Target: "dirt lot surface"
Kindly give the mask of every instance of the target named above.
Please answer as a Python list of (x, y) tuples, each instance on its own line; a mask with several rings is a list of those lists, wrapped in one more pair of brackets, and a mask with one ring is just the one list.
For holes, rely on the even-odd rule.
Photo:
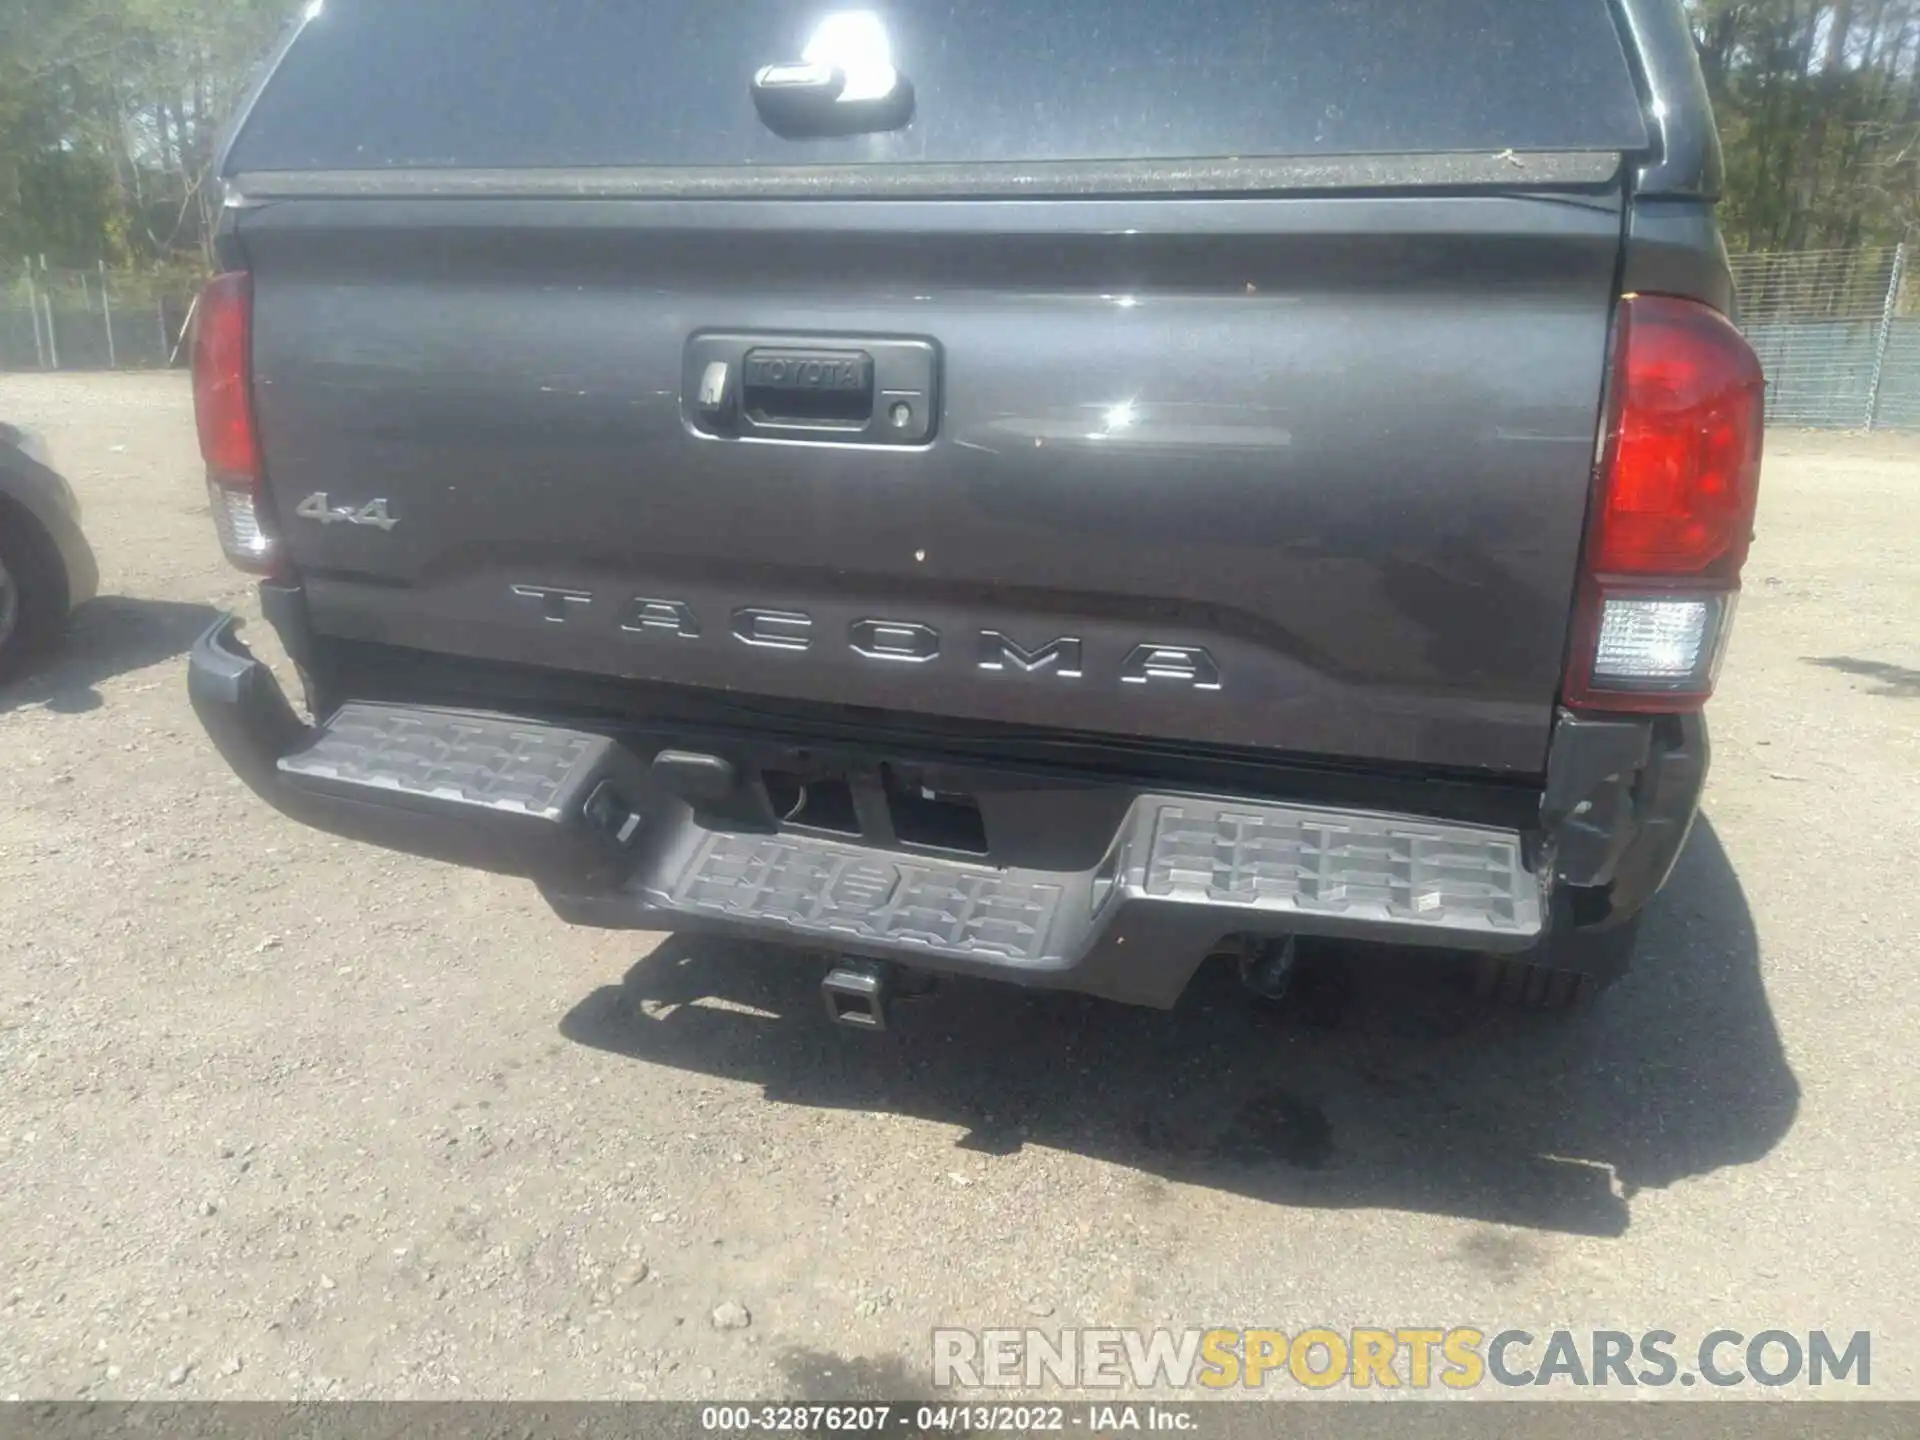
[(886, 1037), (844, 1036), (822, 1022), (815, 965), (704, 942), (567, 929), (527, 886), (335, 842), (285, 822), (244, 791), (205, 742), (186, 704), (183, 650), (219, 609), (256, 613), (248, 581), (223, 565), (207, 518), (185, 389), (177, 377), (0, 377), (0, 416), (41, 429), (84, 500), (104, 584), (55, 667), (0, 694), (0, 1397), (692, 1397), (924, 1391), (934, 1325), (1610, 1326), (1623, 1329), (1872, 1330), (1873, 1394), (1920, 1397), (1920, 870), (1920, 442), (1775, 435), (1753, 562), (1715, 722), (1708, 814), (1649, 923), (1640, 972), (1574, 1025), (1489, 1017), (1424, 977), (1366, 975), (1342, 1001), (1263, 1018), (1210, 975), (1169, 1015), (961, 984), (911, 1008)]

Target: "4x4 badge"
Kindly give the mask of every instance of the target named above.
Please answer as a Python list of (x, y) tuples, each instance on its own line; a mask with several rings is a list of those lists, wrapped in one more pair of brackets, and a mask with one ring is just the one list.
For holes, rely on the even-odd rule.
[(347, 523), (378, 528), (385, 532), (394, 528), (399, 522), (388, 514), (386, 499), (376, 499), (356, 509), (350, 506), (331, 507), (327, 492), (316, 492), (301, 502), (295, 511), (296, 516), (318, 521), (324, 524)]

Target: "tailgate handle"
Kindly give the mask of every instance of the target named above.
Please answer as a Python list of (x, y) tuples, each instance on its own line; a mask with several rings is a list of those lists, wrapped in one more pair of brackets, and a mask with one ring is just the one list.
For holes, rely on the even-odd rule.
[(865, 429), (872, 420), (874, 407), (874, 369), (871, 356), (861, 350), (757, 348), (747, 351), (742, 366), (742, 410), (751, 421), (763, 425)]
[(939, 419), (941, 350), (932, 338), (854, 334), (698, 331), (689, 337), (683, 363), (682, 409), (685, 420), (696, 433), (715, 439), (822, 445), (925, 446), (933, 440)]

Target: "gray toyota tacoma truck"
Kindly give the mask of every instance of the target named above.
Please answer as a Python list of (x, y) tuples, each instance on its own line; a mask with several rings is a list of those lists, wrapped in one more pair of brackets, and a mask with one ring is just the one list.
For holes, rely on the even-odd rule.
[(222, 755), (269, 805), (319, 830), (534, 881), (561, 917), (583, 925), (724, 932), (836, 955), (827, 1004), (847, 1024), (884, 1024), (891, 987), (947, 971), (1167, 1007), (1208, 955), (1235, 952), (1255, 990), (1278, 990), (1302, 936), (1474, 955), (1491, 991), (1540, 1006), (1569, 1004), (1625, 970), (1639, 911), (1666, 879), (1690, 827), (1708, 760), (1704, 719), (1750, 540), (1762, 439), (1762, 375), (1737, 329), (1713, 211), (1721, 163), (1696, 57), (1677, 0), (938, 0), (595, 3), (315, 0), (234, 121), (222, 155), (221, 270), (197, 305), (195, 399), (216, 527), (302, 675), (308, 720), (222, 621), (191, 653), (192, 703)]

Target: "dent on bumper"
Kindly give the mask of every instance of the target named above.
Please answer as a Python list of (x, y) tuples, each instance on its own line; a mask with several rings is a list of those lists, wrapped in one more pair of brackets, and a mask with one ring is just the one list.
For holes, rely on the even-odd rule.
[(242, 621), (230, 614), (220, 618), (196, 640), (189, 653), (188, 684), (191, 706), (224, 760), (249, 787), (278, 808), (285, 808), (277, 770), (278, 758), (296, 749), (310, 732), (284, 696), (270, 670), (254, 658), (237, 634)]
[(1555, 729), (1542, 820), (1556, 885), (1585, 893), (1604, 906), (1606, 924), (1630, 920), (1665, 883), (1691, 830), (1709, 767), (1710, 747), (1706, 718), (1696, 713), (1635, 718), (1585, 718), (1563, 713)]

